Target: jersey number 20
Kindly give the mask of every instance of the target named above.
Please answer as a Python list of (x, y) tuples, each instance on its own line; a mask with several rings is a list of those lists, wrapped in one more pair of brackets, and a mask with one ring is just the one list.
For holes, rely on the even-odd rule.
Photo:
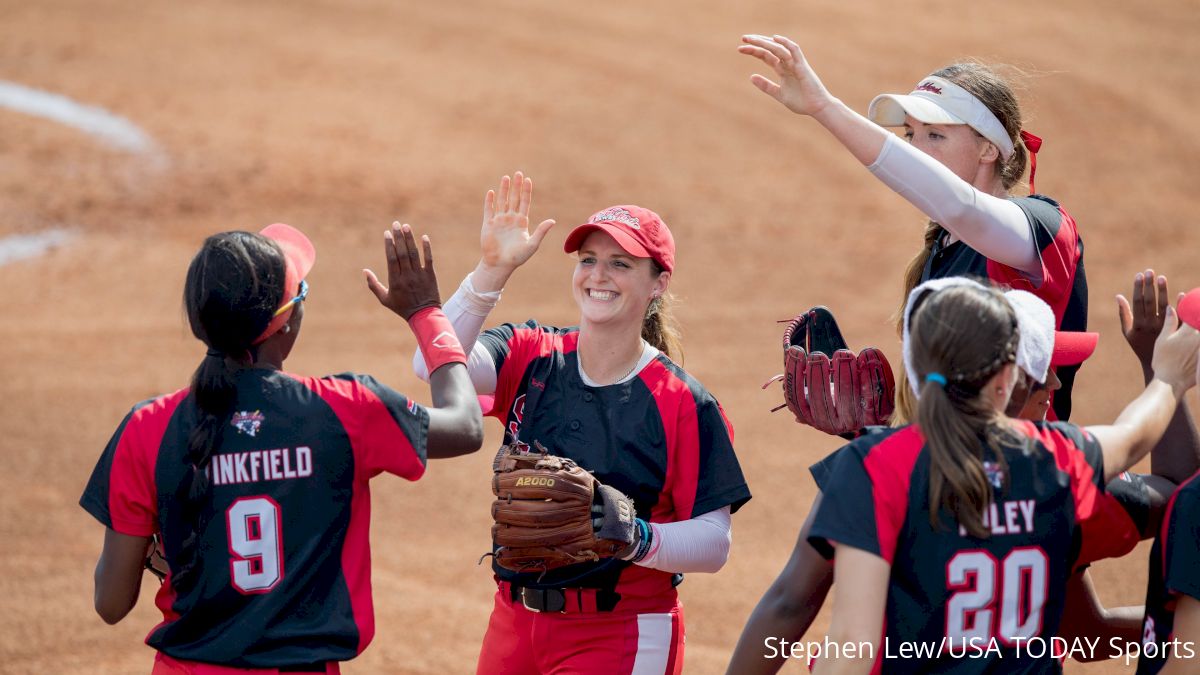
[(231, 578), (233, 586), (244, 594), (259, 594), (271, 591), (284, 576), (280, 506), (268, 496), (239, 498), (227, 510), (227, 528), (229, 541)]
[(1011, 647), (1016, 638), (1027, 639), (1041, 632), (1043, 609), (1047, 594), (1048, 559), (1045, 553), (1038, 547), (1013, 548), (1000, 562), (986, 550), (968, 550), (957, 553), (947, 565), (947, 585), (954, 592), (946, 606), (946, 636), (954, 641), (963, 640), (974, 645), (984, 646), (993, 636)]

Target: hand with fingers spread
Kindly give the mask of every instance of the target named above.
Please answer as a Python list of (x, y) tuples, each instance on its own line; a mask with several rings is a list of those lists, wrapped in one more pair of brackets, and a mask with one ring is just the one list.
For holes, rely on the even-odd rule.
[(532, 180), (517, 171), (513, 177), (503, 176), (498, 191), (489, 190), (485, 196), (481, 238), (482, 256), (480, 266), (506, 278), (517, 268), (529, 260), (538, 248), (555, 221), (550, 219), (542, 221), (531, 234), (529, 227), (529, 215), (533, 186)]
[(422, 236), (425, 261), (423, 266), (413, 232), (408, 224), (393, 223), (392, 228), (384, 233), (384, 245), (388, 268), (388, 285), (384, 286), (370, 269), (363, 270), (369, 287), (381, 304), (407, 320), (422, 309), (441, 305), (440, 296), (433, 264), (431, 245), (428, 236)]
[(795, 113), (814, 116), (835, 100), (822, 83), (805, 58), (798, 45), (789, 38), (783, 36), (743, 35), (742, 40), (743, 44), (738, 47), (739, 52), (756, 58), (774, 70), (779, 79), (778, 83), (758, 74), (752, 75), (751, 81), (757, 88), (774, 98)]
[(1166, 277), (1161, 275), (1156, 277), (1153, 269), (1147, 269), (1135, 276), (1130, 300), (1119, 294), (1117, 296), (1118, 312), (1123, 335), (1145, 370), (1149, 371), (1156, 340), (1161, 333), (1169, 301)]

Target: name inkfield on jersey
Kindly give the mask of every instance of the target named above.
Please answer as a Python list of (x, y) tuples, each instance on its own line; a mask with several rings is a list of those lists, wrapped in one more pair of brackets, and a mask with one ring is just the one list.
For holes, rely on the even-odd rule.
[(206, 471), (214, 485), (229, 485), (270, 480), (278, 480), (310, 477), (313, 471), (311, 449), (305, 445), (294, 449), (286, 448), (240, 452), (215, 455)]

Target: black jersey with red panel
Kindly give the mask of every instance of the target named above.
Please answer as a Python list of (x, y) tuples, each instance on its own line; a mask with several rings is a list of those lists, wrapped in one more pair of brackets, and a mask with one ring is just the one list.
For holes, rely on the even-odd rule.
[[(578, 329), (543, 326), (532, 320), (520, 325), (506, 324), (483, 332), (479, 339), (495, 361), (497, 372), (495, 403), (489, 414), (504, 422), (507, 436), (532, 445), (536, 441), (558, 455), (569, 457), (607, 484), (633, 498), (638, 517), (661, 523), (686, 520), (730, 505), (734, 512), (751, 497), (733, 448), (733, 430), (717, 401), (702, 385), (662, 353), (628, 381), (606, 386), (587, 386), (580, 375), (577, 349)], [(562, 568), (545, 574), (517, 574), (494, 565), (497, 576), (524, 586), (604, 588), (617, 591), (625, 598), (653, 598), (673, 602), (672, 574), (613, 559)]]
[[(246, 668), (265, 668), (354, 658), (372, 640), (374, 630), (368, 533), (370, 510), (368, 479), (385, 471), (416, 481), (425, 470), (428, 411), (368, 376), (348, 374), (312, 379), (265, 369), (238, 370), (236, 404), (230, 420), (224, 426), (209, 468), (210, 493), (202, 509), (197, 581), (192, 588), (177, 588), (169, 574), (155, 600), (165, 619), (149, 633), (145, 642), (174, 658)], [(187, 389), (137, 405), (127, 416), (103, 452), (79, 504), (106, 526), (123, 534), (144, 537), (160, 533), (168, 562), (177, 559), (181, 543), (194, 528), (181, 511), (177, 490), (191, 478), (186, 456), (189, 435), (197, 423), (198, 411)]]
[[(828, 558), (834, 555), (834, 544), (856, 548), (880, 556), (891, 565), (884, 626), (886, 639), (877, 652), (876, 673), (1058, 673), (1062, 665), (1049, 655), (1037, 659), (1027, 648), (1030, 638), (1048, 639), (1056, 634), (1061, 617), (1065, 585), (1077, 562), (1092, 560), (1097, 553), (1081, 525), (1097, 507), (1104, 490), (1101, 448), (1088, 433), (1069, 424), (1017, 421), (1019, 431), (1029, 439), (1027, 448), (1004, 448), (1005, 469), (999, 461), (985, 461), (984, 468), (996, 496), (982, 519), (991, 536), (977, 539), (958, 526), (952, 513), (942, 508), (936, 528), (929, 517), (930, 458), (918, 427), (910, 426), (861, 438), (841, 452), (826, 480), (827, 485), (808, 540)], [(924, 650), (920, 659), (895, 658), (902, 643)]]
[[(1091, 560), (1079, 563), (1081, 568), (1096, 560), (1121, 557), (1132, 551), (1150, 527), (1154, 511), (1149, 488), (1141, 475), (1129, 472), (1124, 472), (1107, 484), (1096, 506), (1081, 524), (1082, 531), (1088, 535), (1090, 543), (1089, 554)], [(841, 454), (849, 449), (844, 445), (810, 467), (810, 472), (818, 488), (822, 491), (829, 489), (829, 478)], [(881, 427), (872, 427), (872, 434), (886, 429)]]
[(1149, 578), (1145, 603), (1142, 654), (1138, 662), (1137, 675), (1151, 675), (1162, 670), (1169, 658), (1187, 659), (1194, 665), (1191, 671), (1200, 666), (1200, 648), (1195, 644), (1188, 644), (1174, 635), (1174, 619), (1176, 604), (1182, 595), (1200, 601), (1200, 473), (1196, 473), (1179, 487), (1169, 501), (1161, 528), (1151, 550)]
[[(1088, 291), (1083, 259), (1084, 248), (1074, 220), (1056, 201), (1041, 195), (1009, 199), (1022, 209), (1030, 223), (1041, 261), (1042, 284), (1036, 286), (1023, 272), (989, 259), (960, 240), (948, 245), (937, 240), (923, 270), (920, 281), (960, 276), (986, 278), (996, 284), (1033, 293), (1050, 305), (1056, 320), (1056, 329), (1063, 331), (1086, 331), (1087, 323)], [(1073, 383), (1078, 365), (1055, 369), (1063, 387), (1052, 395), (1053, 413), (1056, 419), (1067, 420), (1070, 414)]]

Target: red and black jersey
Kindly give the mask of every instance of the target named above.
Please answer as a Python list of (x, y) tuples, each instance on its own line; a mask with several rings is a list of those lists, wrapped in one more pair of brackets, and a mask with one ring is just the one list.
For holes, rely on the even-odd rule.
[[(638, 517), (661, 523), (686, 520), (729, 505), (735, 511), (751, 497), (733, 448), (733, 430), (717, 401), (700, 383), (661, 353), (629, 381), (606, 386), (587, 386), (580, 375), (577, 350), (578, 329), (543, 326), (532, 320), (520, 325), (506, 324), (483, 332), (479, 339), (494, 359), (498, 373), (494, 407), (489, 414), (504, 422), (507, 436), (529, 444), (540, 443), (555, 454), (564, 455), (634, 500)], [(612, 559), (568, 567), (548, 573), (519, 575), (494, 565), (497, 576), (524, 586), (614, 588), (626, 599), (650, 597), (661, 603), (674, 600), (671, 574)]]
[[(354, 658), (372, 640), (374, 629), (368, 533), (370, 512), (368, 479), (384, 471), (415, 481), (425, 470), (428, 411), (367, 376), (346, 374), (317, 379), (262, 369), (238, 370), (235, 412), (224, 426), (209, 467), (210, 497), (204, 505), (198, 552), (199, 581), (187, 590), (176, 589), (169, 574), (155, 600), (165, 619), (148, 634), (146, 643), (175, 658), (246, 668), (265, 668)], [(167, 560), (174, 560), (194, 525), (185, 521), (177, 495), (181, 485), (191, 482), (186, 452), (189, 435), (197, 423), (198, 410), (187, 389), (137, 405), (124, 419), (103, 453), (80, 500), (81, 506), (106, 526), (122, 534), (144, 537), (160, 532)]]
[(1138, 662), (1137, 675), (1151, 675), (1160, 671), (1166, 664), (1168, 658), (1197, 658), (1195, 646), (1177, 642), (1174, 633), (1175, 606), (1179, 597), (1185, 595), (1200, 601), (1200, 472), (1179, 486), (1169, 501), (1161, 528), (1151, 550), (1149, 577), (1145, 606), (1142, 653)]
[[(1083, 259), (1084, 248), (1074, 219), (1055, 201), (1039, 194), (1010, 200), (1022, 209), (1030, 223), (1041, 261), (1042, 283), (1037, 286), (1021, 271), (991, 260), (959, 240), (949, 245), (937, 240), (919, 281), (960, 276), (986, 278), (998, 285), (1031, 292), (1046, 302), (1052, 308), (1056, 321), (1056, 329), (1063, 331), (1086, 331), (1087, 323), (1088, 291)], [(1057, 368), (1056, 372), (1063, 387), (1054, 393), (1052, 412), (1055, 419), (1068, 420), (1071, 409), (1071, 393), (1078, 366)]]
[[(1048, 653), (1041, 659), (1018, 647), (1031, 638), (1048, 639), (1056, 634), (1061, 617), (1065, 585), (1077, 564), (1101, 555), (1083, 524), (1095, 512), (1104, 493), (1101, 447), (1088, 433), (1068, 423), (1016, 422), (1028, 446), (1003, 449), (1007, 470), (997, 461), (983, 462), (996, 497), (983, 516), (991, 536), (981, 539), (967, 533), (944, 508), (939, 515), (940, 527), (934, 527), (929, 516), (930, 458), (919, 428), (910, 426), (865, 436), (847, 446), (825, 479), (827, 485), (808, 540), (827, 557), (833, 557), (835, 544), (860, 549), (884, 558), (891, 566), (883, 635), (875, 673), (986, 673), (1002, 667), (1004, 672), (1060, 673), (1061, 664)], [(924, 651), (920, 659), (885, 658), (887, 647), (905, 643), (919, 645)]]
[[(1097, 505), (1080, 525), (1091, 541), (1089, 548), (1091, 561), (1079, 563), (1081, 569), (1096, 560), (1121, 557), (1132, 551), (1150, 526), (1153, 508), (1148, 486), (1139, 474), (1124, 472), (1106, 485)], [(819, 490), (829, 490), (829, 477), (841, 454), (848, 450), (850, 446), (843, 446), (809, 468)], [(889, 430), (885, 427), (869, 427), (869, 434)]]

